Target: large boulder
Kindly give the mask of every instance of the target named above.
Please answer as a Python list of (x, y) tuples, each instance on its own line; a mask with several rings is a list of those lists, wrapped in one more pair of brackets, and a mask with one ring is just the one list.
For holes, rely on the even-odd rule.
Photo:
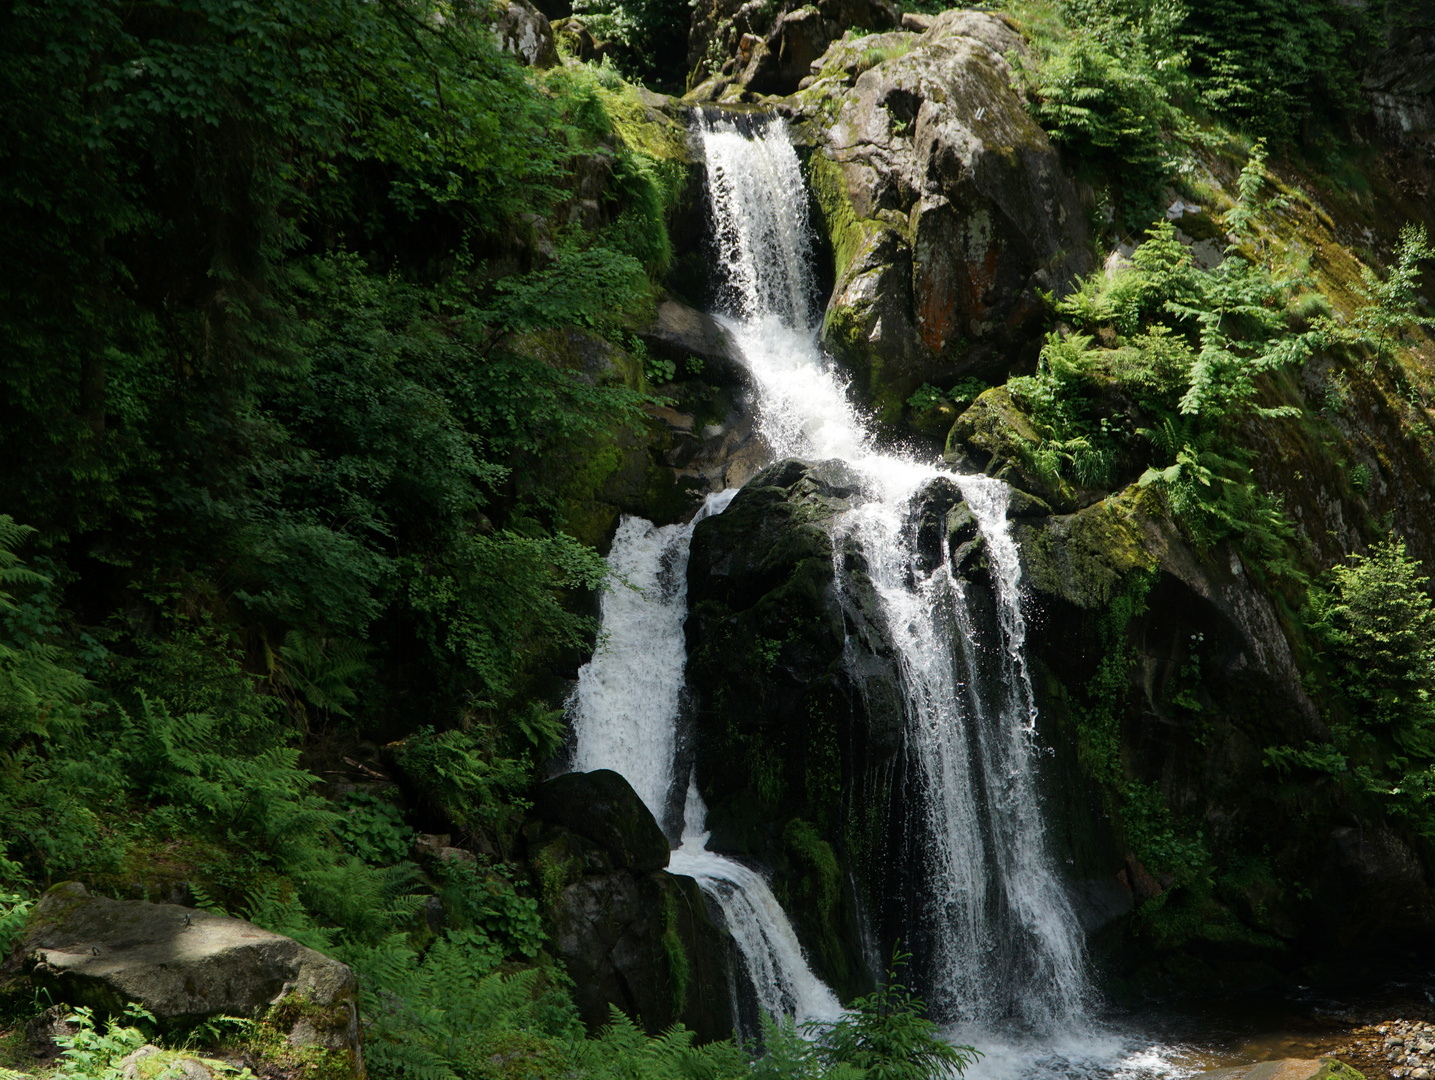
[(590, 772), (572, 772), (549, 780), (539, 786), (534, 797), (534, 813), (539, 819), (569, 830), (605, 853), (611, 867), (650, 871), (665, 868), (669, 862), (670, 845), (651, 813), (625, 778), (615, 771), (603, 769)]
[(529, 860), (538, 883), (551, 947), (575, 981), (574, 1000), (586, 1025), (595, 1032), (610, 1021), (609, 1008), (614, 1004), (655, 1035), (679, 1021), (695, 1031), (703, 1042), (732, 1035), (726, 932), (713, 919), (695, 880), (665, 872), (671, 849), (659, 826), (625, 778), (610, 770), (565, 774), (541, 784), (535, 792), (533, 818), (524, 828)]
[(924, 383), (947, 387), (963, 375), (1004, 371), (1037, 340), (1042, 308), (1038, 290), (1063, 292), (1090, 266), (1085, 215), (1053, 145), (1028, 112), (1008, 57), (1026, 56), (1022, 38), (998, 16), (952, 9), (937, 16), (923, 33), (897, 32), (842, 40), (817, 61), (790, 107), (804, 137), (815, 147), (810, 163), (811, 186), (835, 255), (837, 279), (822, 329), (825, 346), (851, 369), (885, 423), (901, 419), (907, 398)]
[(702, 362), (701, 372), (707, 381), (736, 382), (741, 380), (743, 371), (740, 351), (730, 332), (713, 317), (669, 297), (658, 304), (653, 320), (638, 330), (637, 334), (652, 354), (687, 366), (693, 357)]
[[(710, 849), (763, 866), (817, 973), (844, 997), (864, 992), (871, 979), (858, 910), (879, 921), (889, 889), (900, 888), (899, 813), (889, 813), (902, 737), (902, 705), (895, 660), (865, 565), (851, 545), (834, 541), (833, 525), (851, 505), (860, 481), (839, 462), (783, 461), (758, 472), (722, 514), (703, 520), (695, 529), (689, 558), (688, 683), (692, 709), (683, 744), (694, 746), (697, 781), (709, 808)], [(882, 940), (890, 940), (887, 929), (868, 922)]]
[(18, 947), (21, 971), (53, 1001), (90, 1007), (102, 1014), (114, 1015), (130, 1004), (142, 1005), (162, 1025), (182, 1025), (211, 1016), (230, 1015), (279, 1021), (293, 1045), (316, 1047), (342, 1055), (342, 1073), (363, 1076), (357, 981), (347, 966), (282, 935), (241, 920), (176, 905), (114, 900), (90, 895), (84, 885), (72, 882), (51, 887), (37, 904)]

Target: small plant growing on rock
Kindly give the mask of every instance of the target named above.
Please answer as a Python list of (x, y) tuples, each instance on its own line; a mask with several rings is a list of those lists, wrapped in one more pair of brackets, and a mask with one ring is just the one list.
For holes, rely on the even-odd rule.
[(1418, 290), (1420, 275), (1419, 262), (1435, 258), (1435, 248), (1431, 244), (1424, 225), (1405, 224), (1400, 231), (1395, 253), (1396, 264), (1382, 281), (1370, 268), (1362, 268), (1367, 303), (1356, 316), (1356, 326), (1374, 341), (1377, 359), (1387, 359), (1394, 338), (1407, 328), (1417, 326), (1435, 326), (1435, 318), (1420, 313)]

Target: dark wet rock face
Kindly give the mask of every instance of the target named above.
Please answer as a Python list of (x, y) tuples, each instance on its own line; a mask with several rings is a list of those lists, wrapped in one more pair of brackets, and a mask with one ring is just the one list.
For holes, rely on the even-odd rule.
[(586, 773), (569, 773), (540, 784), (534, 795), (534, 813), (539, 819), (570, 831), (604, 853), (614, 868), (629, 868), (640, 871), (654, 871), (668, 866), (670, 846), (653, 817), (625, 778), (616, 772), (604, 769)]
[(817, 973), (845, 998), (870, 986), (874, 961), (863, 945), (864, 933), (885, 917), (888, 895), (903, 888), (898, 864), (902, 814), (892, 805), (902, 774), (903, 706), (894, 651), (861, 553), (851, 541), (834, 540), (833, 525), (857, 493), (857, 478), (840, 463), (784, 461), (768, 467), (751, 480), (722, 514), (698, 523), (689, 560), (688, 678), (690, 743), (696, 743), (697, 781), (709, 807), (710, 849), (763, 866)]
[(1362, 88), (1381, 134), (1391, 141), (1422, 150), (1435, 158), (1435, 8), (1413, 6), (1401, 10), (1398, 17), (1388, 19), (1383, 31), (1383, 47), (1374, 52), (1367, 62), (1362, 76)]
[(530, 863), (540, 886), (550, 945), (575, 981), (574, 1000), (586, 1025), (595, 1032), (610, 1021), (610, 1005), (615, 1005), (655, 1034), (680, 1021), (705, 1040), (728, 1038), (732, 1030), (727, 964), (727, 932), (713, 920), (696, 881), (665, 872), (671, 848), (660, 827), (624, 777), (607, 769), (588, 773), (569, 773), (543, 783), (535, 790), (533, 820), (523, 829)]

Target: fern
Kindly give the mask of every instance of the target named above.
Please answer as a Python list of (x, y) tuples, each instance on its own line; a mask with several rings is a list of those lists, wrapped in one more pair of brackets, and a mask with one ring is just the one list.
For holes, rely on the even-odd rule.
[(574, 1045), (573, 1055), (582, 1072), (592, 1080), (723, 1080), (746, 1075), (748, 1070), (740, 1050), (732, 1043), (714, 1043), (699, 1047), (694, 1046), (694, 1032), (675, 1024), (657, 1037), (650, 1037), (617, 1007), (610, 1005), (610, 1021), (595, 1038)]
[(278, 651), (280, 662), (271, 676), (275, 682), (298, 692), (314, 707), (323, 711), (346, 717), (350, 715), (345, 707), (356, 702), (359, 696), (349, 684), (372, 669), (366, 659), (369, 650), (362, 642), (346, 639), (327, 639), (309, 635), (299, 630), (290, 630)]
[(568, 1070), (568, 1046), (580, 1037), (581, 1027), (572, 1006), (551, 974), (535, 967), (507, 975), (495, 970), (502, 954), (481, 933), (447, 930), (422, 957), (397, 933), (369, 946), (348, 946), (339, 953), (360, 975), (364, 1015), (368, 1023), (365, 1051), (372, 1069), (379, 1075), (411, 1080), (474, 1080), (491, 1075), (491, 1057), (511, 1055), (532, 1065), (518, 1075), (550, 1075)]

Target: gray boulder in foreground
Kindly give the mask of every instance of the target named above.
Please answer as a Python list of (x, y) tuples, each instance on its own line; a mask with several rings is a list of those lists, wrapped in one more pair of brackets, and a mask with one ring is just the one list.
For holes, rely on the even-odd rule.
[(22, 971), (57, 1002), (91, 1007), (102, 1013), (116, 1013), (132, 1002), (145, 1007), (160, 1023), (183, 1022), (219, 1014), (268, 1019), (288, 1034), (291, 1044), (352, 1053), (355, 1075), (363, 1076), (355, 975), (345, 965), (284, 936), (242, 920), (175, 905), (113, 900), (90, 895), (82, 883), (68, 882), (49, 889), (37, 905), (19, 946)]

